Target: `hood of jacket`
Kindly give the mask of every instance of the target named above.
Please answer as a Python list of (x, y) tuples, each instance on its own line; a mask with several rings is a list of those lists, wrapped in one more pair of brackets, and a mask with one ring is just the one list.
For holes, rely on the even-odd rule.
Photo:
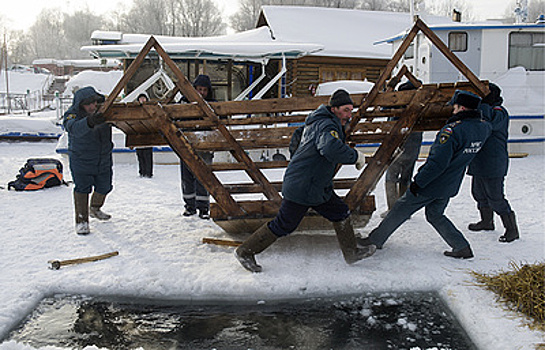
[[(320, 105), (316, 110), (309, 114), (305, 120), (305, 125), (310, 125), (318, 121), (326, 119), (330, 119), (332, 121), (336, 124), (340, 130), (345, 130), (341, 123), (339, 119), (336, 115), (331, 112), (331, 107), (326, 105)], [(344, 136), (343, 139), (344, 141)]]
[(74, 93), (72, 106), (70, 107), (71, 113), (77, 113), (80, 109), (80, 105), (85, 101), (90, 101), (95, 100), (101, 103), (105, 100), (104, 96), (96, 91), (92, 86), (88, 86), (78, 90)]

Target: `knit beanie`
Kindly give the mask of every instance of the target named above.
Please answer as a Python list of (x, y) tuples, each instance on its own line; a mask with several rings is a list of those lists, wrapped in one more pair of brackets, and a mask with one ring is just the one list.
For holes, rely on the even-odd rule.
[(332, 94), (330, 99), (329, 104), (332, 107), (337, 107), (345, 105), (354, 105), (354, 103), (350, 97), (349, 93), (346, 90), (342, 89), (338, 89)]

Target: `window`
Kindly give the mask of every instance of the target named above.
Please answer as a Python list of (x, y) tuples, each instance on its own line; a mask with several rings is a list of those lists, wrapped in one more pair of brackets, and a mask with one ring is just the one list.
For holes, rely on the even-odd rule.
[(467, 51), (468, 47), (467, 48), (468, 37), (467, 33), (463, 32), (450, 32), (448, 36), (448, 45), (449, 49), (453, 52), (463, 52)]
[(520, 32), (512, 32), (509, 37), (509, 68), (521, 66), (528, 70), (539, 71), (545, 70), (545, 33), (539, 32), (528, 32), (524, 33)]
[(404, 54), (404, 60), (413, 59), (415, 55), (414, 54), (415, 50), (414, 43), (411, 43)]

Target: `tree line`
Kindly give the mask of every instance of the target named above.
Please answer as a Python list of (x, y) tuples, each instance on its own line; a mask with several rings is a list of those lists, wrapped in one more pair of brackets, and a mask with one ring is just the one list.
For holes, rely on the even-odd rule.
[[(34, 59), (41, 58), (67, 59), (88, 58), (88, 54), (80, 51), (80, 47), (91, 44), (91, 35), (94, 30), (116, 31), (131, 33), (190, 37), (211, 36), (225, 34), (229, 25), (235, 31), (244, 31), (255, 27), (261, 6), (266, 5), (315, 6), (323, 7), (402, 12), (410, 12), (410, 0), (239, 0), (239, 10), (229, 18), (224, 18), (220, 9), (214, 0), (134, 0), (129, 8), (120, 8), (104, 16), (98, 15), (85, 8), (69, 14), (58, 8), (46, 8), (40, 13), (31, 27), (18, 31), (4, 31), (8, 45), (9, 63), (30, 64)], [(417, 9), (426, 7), (426, 13), (449, 16), (453, 8), (460, 10), (465, 14), (464, 20), (470, 20), (471, 6), (468, 0), (416, 0)], [(543, 12), (545, 0), (530, 2), (529, 18)], [(517, 0), (513, 0), (513, 7), (510, 12), (514, 9)], [(4, 26), (0, 16), (0, 28)]]

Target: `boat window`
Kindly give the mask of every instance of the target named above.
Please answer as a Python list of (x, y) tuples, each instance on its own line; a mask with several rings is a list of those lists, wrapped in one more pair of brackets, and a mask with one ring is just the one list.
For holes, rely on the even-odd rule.
[(413, 59), (414, 57), (414, 49), (415, 51), (414, 43), (411, 43), (404, 54), (404, 59)]
[(453, 52), (463, 52), (467, 51), (467, 47), (468, 37), (467, 33), (463, 32), (450, 32), (448, 36), (448, 45), (449, 49)]
[(509, 34), (509, 68), (520, 66), (532, 71), (541, 71), (545, 70), (545, 34), (541, 32), (514, 32)]

